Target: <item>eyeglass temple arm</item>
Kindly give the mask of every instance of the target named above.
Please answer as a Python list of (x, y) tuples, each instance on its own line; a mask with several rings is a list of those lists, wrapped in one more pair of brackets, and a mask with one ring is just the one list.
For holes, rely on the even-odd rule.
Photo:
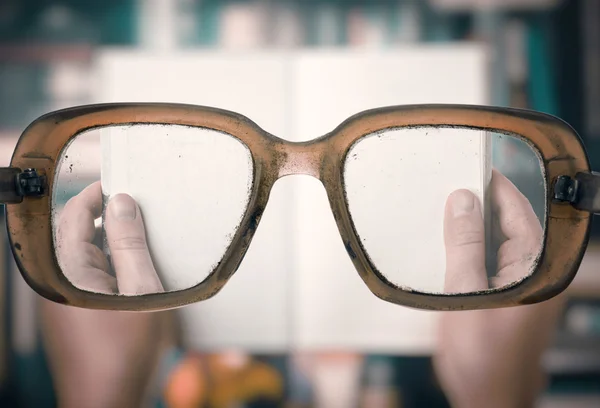
[(559, 176), (555, 179), (554, 186), (553, 198), (555, 202), (569, 203), (577, 209), (597, 214), (600, 214), (600, 173), (596, 172), (588, 173), (577, 173), (574, 178), (565, 175)]
[(28, 169), (22, 170), (18, 168), (7, 167), (9, 168), (0, 168), (0, 203), (7, 204), (13, 204), (22, 202), (24, 196), (43, 196), (46, 190), (46, 177), (40, 174), (34, 169)]

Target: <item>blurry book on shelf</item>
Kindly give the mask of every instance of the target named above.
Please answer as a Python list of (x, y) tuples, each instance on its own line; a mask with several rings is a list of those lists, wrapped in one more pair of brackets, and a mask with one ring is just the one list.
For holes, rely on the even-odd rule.
[(316, 353), (311, 356), (308, 366), (309, 377), (314, 391), (313, 396), (313, 403), (316, 408), (344, 408), (348, 407), (353, 408), (357, 406), (356, 401), (358, 401), (360, 393), (361, 371), (363, 362), (363, 358), (361, 354), (353, 352), (324, 352), (322, 353)]
[(272, 10), (270, 15), (271, 21), (269, 25), (269, 44), (275, 47), (296, 47), (304, 44), (306, 36), (306, 28), (303, 23), (302, 4), (299, 2), (291, 0), (285, 1), (278, 1), (270, 6)]
[(594, 0), (582, 0), (581, 9), (581, 19), (583, 62), (584, 104), (583, 108), (584, 112), (584, 127), (583, 131), (589, 139), (600, 140), (600, 1)]
[(180, 3), (176, 0), (147, 0), (138, 2), (138, 13), (137, 17), (138, 21), (137, 40), (139, 46), (157, 51), (167, 51), (178, 47), (185, 37), (186, 33), (182, 30), (188, 27), (181, 25), (182, 19), (182, 13), (180, 13)]
[(248, 49), (257, 48), (265, 46), (267, 41), (268, 10), (266, 1), (249, 1), (229, 0), (224, 3), (220, 12), (219, 29), (219, 46), (226, 49)]
[(409, 0), (400, 2), (399, 3), (397, 13), (397, 24), (395, 41), (398, 43), (414, 43), (420, 40), (422, 36), (422, 22), (420, 12), (422, 5), (416, 0)]
[(500, 11), (523, 10), (546, 10), (557, 6), (563, 1), (570, 1), (568, 0), (429, 0), (432, 5), (442, 11)]
[[(453, 38), (454, 33), (453, 16), (446, 15), (441, 18), (434, 18), (428, 25), (425, 17), (434, 15), (428, 3), (417, 0), (355, 1), (333, 0), (311, 1), (287, 0), (280, 1), (260, 0), (206, 0), (190, 5), (192, 0), (181, 1), (179, 13), (180, 29), (186, 32), (184, 44), (188, 46), (195, 44), (210, 47), (220, 46), (233, 49), (306, 46), (315, 47), (339, 47), (343, 46), (364, 47), (374, 47), (414, 43), (425, 39), (446, 40)], [(190, 13), (196, 17), (195, 21), (190, 21)]]
[(528, 32), (526, 22), (519, 18), (510, 18), (505, 21), (502, 32), (505, 54), (506, 75), (509, 83), (509, 106), (517, 108), (528, 108), (528, 99), (527, 90), (529, 69), (528, 62), (528, 56), (526, 48)]
[(310, 30), (312, 35), (312, 44), (324, 47), (339, 46), (345, 42), (345, 27), (344, 14), (342, 9), (337, 2), (329, 0), (315, 3), (311, 8), (308, 20), (311, 26)]
[(396, 386), (395, 369), (392, 359), (384, 356), (366, 356), (364, 365), (360, 396), (360, 408), (394, 408), (401, 407), (402, 396), (401, 389)]
[(600, 299), (596, 298), (580, 299), (571, 299), (564, 316), (564, 328), (570, 333), (574, 335), (594, 337), (600, 341)]
[(389, 38), (387, 29), (389, 28), (386, 24), (386, 16), (384, 6), (376, 3), (350, 7), (346, 17), (347, 42), (349, 46), (359, 47), (364, 46), (381, 46), (386, 44)]

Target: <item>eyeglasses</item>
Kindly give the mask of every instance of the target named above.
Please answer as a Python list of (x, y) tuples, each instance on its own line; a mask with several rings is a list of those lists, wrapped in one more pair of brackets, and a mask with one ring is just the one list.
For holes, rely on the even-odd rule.
[[(252, 242), (276, 180), (289, 175), (311, 175), (323, 183), (344, 247), (362, 280), (377, 297), (395, 304), (430, 310), (482, 309), (543, 302), (564, 290), (576, 274), (588, 241), (591, 213), (598, 211), (599, 178), (590, 171), (587, 155), (576, 132), (562, 120), (539, 112), (483, 106), (435, 105), (396, 106), (369, 110), (350, 117), (330, 133), (307, 142), (292, 142), (273, 136), (242, 115), (215, 108), (173, 104), (104, 104), (78, 107), (50, 113), (34, 121), (20, 137), (9, 168), (0, 169), (0, 200), (6, 204), (8, 234), (18, 266), (27, 283), (42, 296), (56, 302), (94, 309), (157, 310), (176, 307), (211, 298), (233, 277)], [(529, 151), (540, 199), (537, 217), (531, 201), (503, 171), (493, 168), (493, 143), (501, 143)], [(72, 195), (67, 189), (78, 179), (87, 180), (82, 170), (91, 159), (101, 161), (101, 180)], [(84, 160), (85, 147), (102, 147)], [(164, 216), (168, 208), (181, 210)], [(506, 168), (519, 164), (514, 158)], [(443, 263), (427, 263), (435, 258)]]

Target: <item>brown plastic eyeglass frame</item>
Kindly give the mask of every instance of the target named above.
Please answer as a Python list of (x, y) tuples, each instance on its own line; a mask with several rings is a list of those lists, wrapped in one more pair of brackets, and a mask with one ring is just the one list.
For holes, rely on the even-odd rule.
[[(5, 196), (8, 233), (19, 269), (30, 286), (41, 295), (56, 302), (87, 308), (119, 310), (159, 310), (182, 306), (209, 298), (216, 294), (236, 271), (248, 248), (266, 206), (271, 189), (276, 180), (287, 175), (304, 174), (316, 177), (323, 183), (344, 245), (361, 278), (374, 294), (384, 300), (409, 307), (433, 310), (485, 309), (535, 303), (551, 298), (565, 289), (575, 276), (588, 241), (591, 216), (589, 208), (578, 209), (572, 192), (581, 174), (590, 176), (589, 162), (579, 137), (569, 125), (555, 117), (533, 111), (481, 106), (453, 105), (414, 105), (380, 108), (362, 112), (349, 118), (328, 134), (307, 142), (290, 142), (271, 135), (247, 118), (239, 114), (215, 108), (188, 105), (131, 103), (82, 106), (50, 113), (34, 121), (22, 134), (15, 149), (10, 168), (4, 170), (14, 175), (24, 169), (34, 169), (47, 181), (43, 193), (29, 195), (22, 192), (12, 201)], [(539, 154), (542, 160), (547, 192), (543, 249), (534, 272), (519, 283), (499, 289), (467, 294), (430, 294), (397, 287), (387, 282), (371, 263), (355, 232), (344, 195), (343, 174), (345, 156), (355, 141), (362, 137), (384, 129), (416, 126), (449, 126), (479, 129), (515, 135), (527, 141)], [(234, 136), (250, 149), (254, 166), (253, 184), (247, 209), (223, 259), (204, 281), (190, 289), (130, 297), (89, 292), (74, 287), (62, 273), (57, 260), (53, 236), (52, 201), (57, 164), (64, 149), (81, 132), (95, 128), (123, 124), (173, 124), (213, 129)], [(581, 188), (590, 197), (590, 183), (582, 183)]]

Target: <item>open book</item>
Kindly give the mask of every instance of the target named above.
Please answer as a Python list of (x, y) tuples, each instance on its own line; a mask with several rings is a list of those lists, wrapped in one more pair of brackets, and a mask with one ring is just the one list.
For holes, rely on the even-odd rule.
[[(480, 47), (447, 45), (366, 52), (325, 51), (282, 53), (251, 53), (187, 52), (159, 57), (138, 51), (106, 50), (97, 58), (99, 85), (96, 101), (108, 102), (127, 101), (179, 102), (213, 106), (240, 112), (271, 133), (290, 140), (305, 141), (330, 131), (347, 117), (362, 110), (383, 106), (420, 103), (486, 104), (485, 53)], [(315, 178), (302, 176), (281, 178), (273, 187), (267, 208), (241, 267), (220, 293), (208, 301), (181, 309), (187, 340), (192, 346), (204, 349), (239, 347), (258, 352), (297, 349), (346, 349), (377, 353), (426, 354), (432, 350), (437, 314), (400, 307), (376, 298), (362, 282), (345, 250), (322, 186)], [(488, 138), (449, 137), (443, 131), (439, 136), (439, 149), (431, 150), (434, 135), (413, 139), (406, 152), (428, 152), (420, 155), (407, 155), (394, 163), (394, 170), (413, 192), (397, 210), (406, 214), (431, 212), (426, 225), (404, 225), (405, 241), (394, 245), (397, 251), (411, 247), (412, 257), (402, 260), (406, 271), (415, 271), (412, 282), (432, 282), (434, 277), (425, 274), (444, 274), (443, 217), (444, 198), (456, 188), (470, 188), (484, 203), (485, 191), (491, 173)], [(189, 185), (189, 180), (175, 178), (169, 162), (158, 159), (156, 145), (143, 143), (140, 134), (105, 134), (102, 162), (102, 182), (105, 195), (126, 191), (128, 169), (140, 170), (152, 183), (129, 188), (142, 207), (155, 208), (143, 212), (150, 231), (171, 231), (176, 227), (164, 213), (185, 214), (195, 202), (204, 199), (189, 189), (181, 200), (162, 200), (160, 206), (149, 206), (143, 201), (160, 199), (156, 186), (177, 183)], [(207, 243), (198, 238), (192, 222), (179, 232), (189, 237), (187, 253), (200, 252)], [(361, 163), (377, 163), (381, 156), (366, 154)], [(178, 262), (176, 253), (161, 259), (160, 263)], [(168, 155), (169, 143), (161, 143), (160, 150)], [(198, 159), (192, 153), (179, 164)], [(120, 140), (118, 150), (113, 143), (117, 136)], [(152, 232), (147, 240), (157, 239)]]

